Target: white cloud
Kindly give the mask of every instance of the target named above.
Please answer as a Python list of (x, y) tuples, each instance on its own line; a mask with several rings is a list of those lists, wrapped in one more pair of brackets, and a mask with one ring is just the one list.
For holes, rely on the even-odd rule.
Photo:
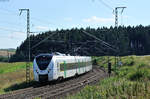
[(114, 18), (102, 18), (95, 16), (90, 17), (92, 18), (83, 19), (83, 22), (90, 23), (109, 23), (112, 22), (110, 23), (114, 22)]
[(45, 26), (36, 26), (35, 29), (42, 31), (50, 30), (49, 29), (49, 27)]
[(9, 35), (8, 36), (12, 39), (16, 39), (20, 40), (21, 39), (25, 39), (27, 36), (28, 35), (24, 32), (13, 32)]
[(24, 30), (19, 30), (16, 28), (17, 29), (13, 28), (0, 27), (1, 32), (2, 31), (6, 31), (6, 32), (5, 36), (6, 34), (5, 38), (12, 39), (18, 39), (16, 40), (20, 39), (18, 40), (23, 39), (26, 37), (26, 33), (24, 32), (22, 31)]

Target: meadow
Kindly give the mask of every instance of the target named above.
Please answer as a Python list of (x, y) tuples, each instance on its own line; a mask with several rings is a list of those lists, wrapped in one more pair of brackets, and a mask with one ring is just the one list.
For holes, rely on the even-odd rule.
[[(115, 75), (108, 78), (106, 78), (98, 83), (97, 85), (89, 85), (87, 86), (79, 92), (77, 94), (68, 96), (67, 99), (150, 99), (150, 56), (124, 56), (126, 57), (121, 57), (122, 64), (123, 65), (116, 68), (115, 69), (114, 62), (114, 57), (110, 57), (111, 62), (113, 67), (112, 68), (112, 69), (115, 74)], [(103, 62), (101, 57), (99, 60), (98, 58), (98, 64), (101, 66), (107, 67), (107, 64), (100, 64)], [(106, 58), (108, 57), (103, 57), (103, 59)]]
[[(18, 62), (14, 63), (0, 63), (0, 94), (1, 94), (15, 90), (20, 89), (27, 87), (25, 83), (26, 79), (26, 74), (25, 76), (26, 70), (25, 72), (26, 68), (25, 70), (26, 66), (26, 63), (24, 62)], [(33, 81), (33, 77), (32, 73), (33, 74), (32, 70), (33, 70), (31, 66), (31, 71), (32, 79)], [(32, 62), (31, 65), (32, 67)]]
[[(114, 75), (110, 77), (100, 81), (99, 82), (97, 85), (89, 85), (76, 94), (74, 95), (70, 95), (66, 98), (69, 99), (129, 99), (135, 99), (133, 98), (140, 99), (149, 99), (150, 97), (150, 56), (128, 56), (122, 57), (118, 60), (121, 60), (122, 64), (122, 66), (115, 67), (115, 59), (112, 55), (109, 59), (112, 64), (112, 68), (113, 72)], [(25, 62), (17, 62), (15, 63), (0, 63), (0, 94), (6, 93), (12, 91), (25, 88), (28, 87), (25, 82)], [(93, 57), (97, 59), (97, 64), (100, 66), (102, 66), (107, 69), (107, 61), (108, 57), (106, 56), (102, 57)], [(32, 81), (33, 83), (33, 73), (31, 68)], [(32, 67), (32, 62), (31, 65)]]

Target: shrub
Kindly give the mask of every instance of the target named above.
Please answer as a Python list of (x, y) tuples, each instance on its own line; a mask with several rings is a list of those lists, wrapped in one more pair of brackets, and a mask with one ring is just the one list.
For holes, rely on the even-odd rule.
[(8, 62), (8, 57), (6, 57), (0, 56), (0, 62)]
[(130, 74), (129, 75), (129, 79), (133, 81), (137, 80), (141, 80), (139, 79), (143, 77), (143, 73), (141, 71), (137, 71), (135, 72), (134, 72)]
[(150, 75), (150, 73), (148, 69), (144, 68), (145, 69), (138, 69), (135, 71), (130, 72), (128, 75), (128, 79), (132, 81), (141, 81), (149, 79)]
[(134, 59), (130, 59), (130, 58), (126, 60), (125, 61), (123, 65), (130, 66), (134, 65), (135, 61), (134, 63)]
[(139, 97), (145, 97), (145, 94), (149, 94), (150, 91), (148, 86), (150, 86), (150, 83), (136, 82), (129, 81), (125, 79), (119, 79), (116, 77), (111, 77), (111, 78), (103, 80), (99, 85), (95, 86), (87, 86), (76, 95), (75, 95), (71, 97), (66, 98), (69, 99), (126, 99), (130, 97), (134, 97), (140, 99), (142, 99)]
[(146, 66), (147, 64), (143, 62), (141, 62), (138, 66), (138, 68), (141, 68)]

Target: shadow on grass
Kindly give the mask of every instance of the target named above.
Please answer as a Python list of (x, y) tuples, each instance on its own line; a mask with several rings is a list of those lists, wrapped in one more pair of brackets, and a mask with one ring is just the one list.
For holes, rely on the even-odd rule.
[[(24, 82), (17, 84), (12, 85), (4, 89), (5, 92), (8, 92), (17, 90), (31, 87), (35, 88), (40, 87), (47, 85), (53, 85), (58, 83), (62, 83), (71, 79), (76, 79), (77, 77), (75, 76), (76, 77), (71, 77), (66, 79), (58, 80), (51, 81), (47, 82), (40, 82), (32, 81), (28, 84), (29, 83)], [(86, 74), (85, 72), (84, 74), (78, 75), (78, 77), (81, 76)]]
[(15, 84), (4, 89), (5, 92), (8, 92), (17, 90), (26, 88), (31, 87), (37, 86), (39, 84), (37, 82), (33, 81), (31, 81), (30, 84), (29, 84), (25, 82), (19, 83), (20, 84)]
[(4, 89), (5, 92), (15, 91), (16, 90), (23, 89), (31, 87), (35, 88), (40, 87), (47, 85), (52, 85), (57, 83), (59, 83), (55, 81), (45, 82), (40, 82), (32, 81), (29, 83), (23, 82), (21, 83), (12, 85)]

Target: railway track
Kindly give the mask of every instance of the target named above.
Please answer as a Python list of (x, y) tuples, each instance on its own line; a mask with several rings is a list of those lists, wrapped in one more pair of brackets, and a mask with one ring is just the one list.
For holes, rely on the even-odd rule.
[(6, 94), (0, 95), (0, 99), (33, 99), (39, 97), (43, 99), (43, 98), (45, 99), (46, 98), (53, 99), (61, 97), (65, 97), (67, 93), (73, 93), (79, 90), (85, 86), (89, 84), (91, 84), (95, 83), (101, 79), (105, 77), (107, 77), (107, 75), (104, 70), (102, 70), (98, 68), (94, 68), (93, 71), (91, 71), (87, 73), (76, 78), (71, 78), (63, 81), (59, 83), (48, 84), (48, 85), (37, 87), (31, 87), (24, 89), (19, 90)]

